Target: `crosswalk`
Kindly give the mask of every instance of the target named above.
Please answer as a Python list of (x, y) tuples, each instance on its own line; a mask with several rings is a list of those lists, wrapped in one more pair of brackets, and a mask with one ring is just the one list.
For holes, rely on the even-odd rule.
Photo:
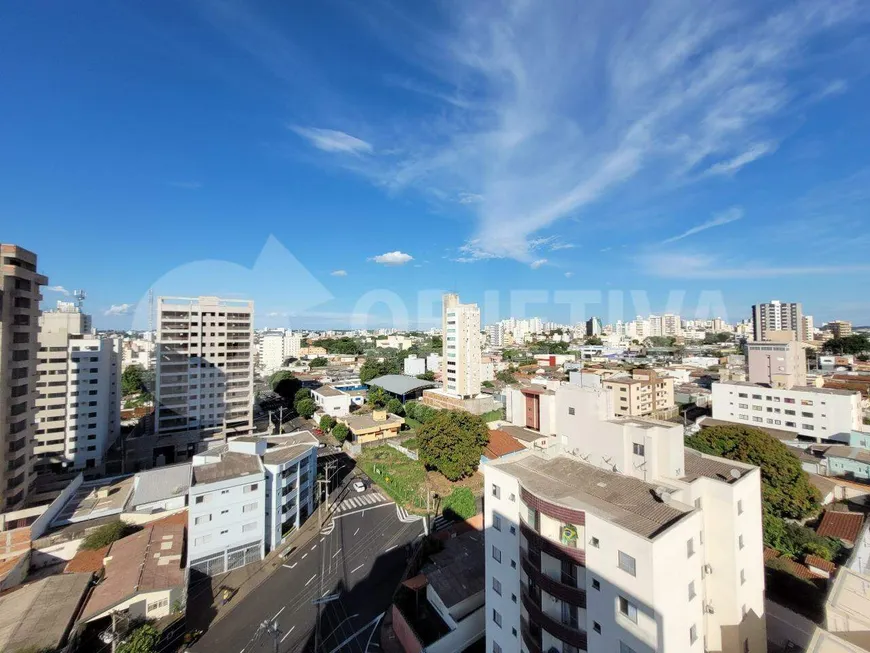
[(348, 512), (387, 503), (392, 503), (390, 499), (385, 498), (379, 491), (366, 494), (349, 497), (341, 501), (337, 506), (335, 510), (336, 513)]
[(451, 525), (453, 521), (443, 515), (438, 515), (434, 520), (432, 524), (432, 530), (433, 532), (444, 529)]

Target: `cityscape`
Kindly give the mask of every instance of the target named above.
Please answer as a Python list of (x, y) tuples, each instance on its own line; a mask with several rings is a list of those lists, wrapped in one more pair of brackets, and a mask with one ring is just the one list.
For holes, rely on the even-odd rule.
[(557, 0), (545, 3), (293, 3), (229, 0), (103, 4), (85, 0), (73, 7), (18, 5), (5, 11), (0, 199), (0, 653), (870, 653), (870, 268), (868, 84), (868, 22), (861, 3), (635, 2), (631, 7)]

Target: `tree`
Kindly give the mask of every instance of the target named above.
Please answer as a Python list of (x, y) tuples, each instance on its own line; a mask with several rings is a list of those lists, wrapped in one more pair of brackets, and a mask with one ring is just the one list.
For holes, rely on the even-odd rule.
[(122, 395), (131, 395), (145, 390), (144, 381), (144, 376), (145, 370), (139, 365), (130, 365), (122, 373), (121, 383)]
[(270, 378), (270, 386), (272, 390), (286, 400), (293, 398), (302, 385), (300, 380), (296, 378), (292, 372), (286, 371), (279, 371), (272, 374)]
[(387, 402), (385, 407), (388, 413), (390, 413), (401, 416), (404, 412), (404, 410), (401, 401), (395, 398), (390, 398)]
[(330, 415), (323, 415), (320, 420), (319, 425), (320, 429), (325, 433), (332, 431), (336, 424), (336, 420)]
[(387, 405), (390, 398), (384, 389), (379, 386), (373, 385), (368, 387), (367, 398), (367, 402), (377, 408), (381, 408)]
[(336, 439), (339, 443), (343, 443), (349, 436), (350, 432), (349, 428), (343, 423), (339, 423), (332, 429), (332, 434)]
[(310, 389), (306, 388), (301, 388), (296, 391), (293, 398), (294, 408), (301, 400), (307, 399), (311, 397)]
[(600, 337), (595, 336), (591, 336), (586, 339), (585, 344), (595, 346), (602, 346), (603, 342)]
[(512, 366), (507, 369), (508, 370), (503, 370), (496, 373), (495, 378), (499, 381), (506, 384), (511, 384), (515, 382), (514, 372), (515, 374), (516, 369)]
[(709, 332), (705, 332), (704, 337), (703, 344), (718, 344), (728, 342), (732, 339), (732, 335), (728, 333), (722, 332), (717, 333)]
[(311, 360), (309, 364), (310, 368), (326, 367), (328, 364), (328, 359), (322, 356), (318, 356)]
[(135, 629), (124, 641), (120, 643), (116, 649), (116, 653), (155, 653), (158, 642), (159, 644), (160, 635), (156, 628), (149, 624), (145, 624)]
[(686, 445), (702, 452), (752, 464), (760, 467), (762, 480), (762, 495), (765, 508), (773, 516), (778, 518), (799, 519), (815, 514), (819, 509), (819, 492), (810, 482), (807, 474), (802, 470), (800, 462), (782, 443), (760, 429), (739, 425), (722, 425), (705, 428), (698, 433), (686, 439)]
[(489, 388), (493, 388), (494, 386), (493, 382), (488, 380), (482, 382), (482, 387)]
[(416, 376), (417, 379), (428, 381), (435, 381), (435, 375), (433, 371), (429, 370), (423, 373)]
[(363, 353), (363, 344), (357, 339), (345, 336), (338, 338), (325, 338), (317, 341), (318, 346), (325, 348), (328, 353), (332, 354), (355, 355), (359, 355)]
[(296, 411), (301, 417), (309, 418), (316, 412), (316, 406), (314, 402), (311, 398), (305, 398), (295, 404)]
[(81, 543), (80, 548), (86, 550), (96, 550), (109, 545), (131, 533), (133, 529), (132, 525), (117, 519), (98, 528), (87, 535)]
[(437, 470), (452, 482), (473, 474), (479, 463), (481, 454), (489, 439), (487, 426), (481, 418), (465, 411), (455, 410), (440, 410), (418, 430), (419, 449), (420, 459), (426, 466)]
[(656, 347), (673, 347), (676, 341), (675, 337), (669, 336), (649, 336), (646, 340), (649, 346)]
[(833, 338), (825, 342), (822, 347), (825, 352), (836, 355), (853, 354), (859, 354), (865, 352), (870, 352), (870, 336), (862, 333), (855, 333), (841, 338)]
[(382, 363), (378, 361), (367, 359), (360, 368), (360, 379), (362, 383), (367, 383), (372, 379), (382, 375)]

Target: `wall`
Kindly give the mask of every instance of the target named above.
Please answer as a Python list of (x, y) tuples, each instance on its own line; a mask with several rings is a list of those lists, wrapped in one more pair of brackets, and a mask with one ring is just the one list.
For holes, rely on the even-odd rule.
[(31, 525), (32, 538), (35, 540), (42, 536), (51, 524), (54, 519), (66, 503), (75, 493), (81, 485), (83, 481), (83, 475), (79, 473), (52, 503), (48, 507), (42, 515), (35, 521)]
[(405, 653), (422, 653), (423, 649), (422, 644), (413, 629), (397, 606), (391, 606), (392, 614), (392, 625), (394, 632), (402, 647)]
[(457, 628), (424, 649), (426, 653), (453, 653), (464, 650), (473, 643), (485, 635), (487, 607), (482, 606), (458, 623)]
[(4, 577), (0, 578), (0, 592), (6, 591), (23, 583), (29, 571), (31, 559), (31, 551), (28, 550), (21, 554), (14, 566), (7, 572)]
[(64, 562), (68, 562), (76, 555), (83, 539), (78, 539), (70, 541), (43, 547), (38, 549), (34, 549), (30, 565), (34, 568), (41, 568)]

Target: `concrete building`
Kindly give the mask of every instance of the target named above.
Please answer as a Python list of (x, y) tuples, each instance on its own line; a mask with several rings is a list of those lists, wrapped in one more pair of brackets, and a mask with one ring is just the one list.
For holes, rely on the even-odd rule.
[(492, 347), (502, 347), (504, 343), (505, 329), (504, 323), (499, 323), (488, 325), (485, 330), (488, 343)]
[(555, 392), (560, 443), (545, 450), (518, 453), (483, 464), (485, 492), (487, 651), (611, 651), (625, 653), (720, 651), (724, 653), (766, 652), (764, 578), (759, 469), (752, 466), (684, 450), (681, 426), (647, 419), (613, 417), (611, 394), (565, 383)]
[(133, 338), (131, 339), (124, 339), (122, 343), (122, 352), (121, 369), (122, 373), (128, 367), (135, 365), (139, 366), (145, 370), (150, 370), (154, 368), (155, 345), (154, 340), (146, 339)]
[(347, 426), (350, 431), (349, 441), (353, 444), (358, 446), (381, 443), (387, 439), (397, 437), (402, 426), (405, 422), (404, 418), (382, 410), (375, 410), (368, 414), (362, 414), (348, 415), (338, 418), (338, 422)]
[(37, 369), (39, 304), (41, 300), (40, 287), (48, 283), (47, 277), (37, 273), (37, 255), (12, 244), (0, 244), (0, 490), (0, 511), (12, 510), (23, 505), (33, 480), (31, 465), (33, 446)]
[(713, 419), (755, 426), (764, 426), (795, 433), (799, 439), (818, 442), (824, 440), (848, 442), (850, 432), (862, 430), (861, 392), (808, 386), (797, 386), (790, 388), (773, 388), (746, 382), (714, 382), (712, 386)]
[(120, 407), (121, 339), (116, 337), (100, 338), (93, 333), (91, 318), (72, 303), (59, 302), (57, 310), (44, 312), (40, 319), (38, 368), (39, 379), (36, 384), (38, 393), (33, 469), (38, 473), (62, 473), (87, 468), (101, 468), (105, 454), (120, 434)]
[(600, 318), (593, 316), (586, 323), (586, 336), (590, 337), (593, 336), (597, 337), (601, 335), (603, 331), (602, 324)]
[(805, 340), (802, 307), (801, 303), (790, 303), (773, 300), (771, 302), (754, 305), (752, 307), (754, 337), (755, 341), (771, 340), (770, 333), (778, 331), (790, 331), (794, 333), (794, 340), (801, 341)]
[(792, 340), (785, 342), (755, 342), (747, 343), (748, 377), (749, 382), (777, 387), (788, 388), (795, 386), (805, 386), (807, 382), (807, 372), (806, 357), (803, 344), (797, 341)]
[(678, 336), (682, 334), (681, 316), (673, 314), (664, 314), (661, 319), (661, 335), (666, 336)]
[(827, 327), (835, 338), (842, 338), (850, 336), (852, 333), (852, 323), (848, 321), (836, 320), (827, 323)]
[(414, 354), (410, 354), (404, 361), (404, 365), (403, 374), (410, 376), (415, 376), (423, 374), (426, 372), (426, 358), (419, 358)]
[(204, 436), (220, 432), (238, 435), (253, 431), (253, 302), (212, 297), (186, 298), (160, 297), (157, 304), (158, 317), (155, 427), (158, 434), (199, 430)]
[(258, 369), (265, 375), (269, 375), (283, 367), (288, 358), (299, 358), (302, 338), (300, 334), (295, 334), (291, 331), (286, 329), (272, 329), (256, 333), (257, 347)]
[(674, 379), (670, 377), (660, 376), (653, 370), (638, 369), (633, 371), (632, 377), (614, 377), (602, 380), (603, 387), (613, 393), (614, 398), (615, 414), (619, 416), (645, 417), (650, 416), (663, 419), (672, 415), (675, 409), (674, 396)]
[(803, 341), (808, 342), (813, 341), (815, 332), (813, 316), (809, 315), (802, 315), (803, 335)]
[(350, 408), (352, 401), (350, 395), (330, 385), (323, 385), (316, 388), (311, 389), (311, 397), (314, 401), (318, 409), (326, 414), (336, 417), (346, 415), (350, 412)]
[(476, 397), (480, 392), (481, 386), (480, 375), (481, 350), (480, 335), (480, 312), (477, 304), (460, 304), (458, 294), (445, 294), (443, 298), (443, 308), (442, 325), (443, 331), (444, 389), (449, 394), (461, 397)]

